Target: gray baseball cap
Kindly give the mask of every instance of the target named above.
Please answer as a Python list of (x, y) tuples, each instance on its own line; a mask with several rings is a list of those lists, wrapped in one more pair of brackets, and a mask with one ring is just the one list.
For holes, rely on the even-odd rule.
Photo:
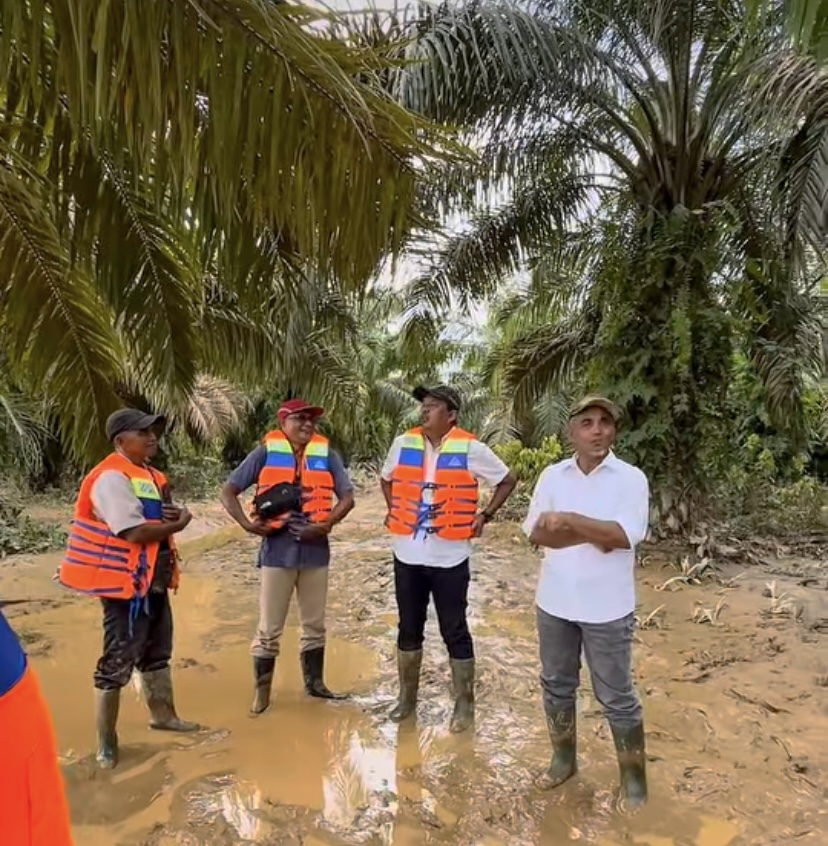
[(424, 401), (428, 397), (432, 397), (443, 402), (448, 406), (449, 410), (460, 411), (462, 404), (462, 400), (459, 392), (450, 386), (441, 384), (429, 387), (423, 386), (416, 387), (412, 393), (413, 397), (420, 402)]
[(135, 409), (127, 408), (118, 410), (109, 416), (105, 425), (106, 436), (111, 441), (118, 435), (128, 431), (144, 431), (157, 426), (166, 426), (166, 418), (162, 415), (154, 415)]

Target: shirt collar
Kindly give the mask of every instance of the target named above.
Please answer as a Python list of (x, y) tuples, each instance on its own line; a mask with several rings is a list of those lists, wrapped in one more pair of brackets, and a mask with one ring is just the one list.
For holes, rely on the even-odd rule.
[[(613, 469), (617, 466), (618, 459), (611, 449), (604, 460), (589, 474), (590, 476), (602, 468)], [(570, 470), (574, 469), (581, 472), (577, 464), (577, 455), (574, 455), (565, 461), (565, 470)]]
[(443, 437), (438, 445), (435, 446), (427, 436), (423, 432), (422, 437), (427, 449), (431, 449), (436, 451), (440, 451), (457, 427), (453, 426)]

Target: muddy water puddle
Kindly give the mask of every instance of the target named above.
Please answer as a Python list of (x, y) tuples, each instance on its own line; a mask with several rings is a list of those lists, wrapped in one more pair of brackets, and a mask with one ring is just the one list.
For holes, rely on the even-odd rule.
[[(477, 723), (474, 732), (458, 737), (447, 734), (450, 705), (447, 663), (434, 618), (429, 623), (417, 723), (396, 727), (384, 718), (395, 694), (393, 582), (387, 542), (363, 514), (335, 538), (329, 609), (328, 684), (355, 694), (347, 703), (314, 702), (302, 694), (295, 609), (285, 637), (272, 710), (256, 720), (247, 716), (252, 681), (248, 644), (258, 607), (254, 541), (221, 527), (214, 537), (196, 531), (188, 549), (186, 576), (174, 603), (176, 627), (175, 680), (179, 712), (206, 727), (195, 736), (172, 736), (149, 731), (137, 687), (125, 689), (120, 720), (122, 763), (110, 774), (94, 767), (91, 675), (100, 645), (100, 613), (96, 605), (67, 597), (48, 583), (54, 564), (47, 556), (1, 572), (2, 593), (43, 597), (43, 603), (11, 608), (13, 624), (24, 636), (54, 713), (78, 846), (241, 846), (245, 844), (408, 846), (554, 846), (578, 841), (606, 846), (742, 846), (778, 843), (828, 844), (825, 771), (828, 766), (828, 663), (824, 636), (783, 607), (779, 594), (816, 606), (812, 617), (827, 616), (826, 592), (800, 588), (778, 576), (775, 605), (760, 573), (746, 574), (727, 590), (718, 582), (672, 591), (658, 589), (674, 572), (656, 560), (639, 571), (640, 604), (635, 661), (647, 722), (651, 802), (633, 817), (615, 805), (616, 766), (611, 739), (585, 672), (579, 703), (580, 774), (556, 792), (543, 793), (533, 783), (548, 761), (549, 749), (541, 710), (533, 604), (537, 562), (514, 527), (499, 524), (476, 554), (470, 600), (479, 667)], [(697, 608), (714, 608), (722, 602), (715, 624), (692, 622)]]

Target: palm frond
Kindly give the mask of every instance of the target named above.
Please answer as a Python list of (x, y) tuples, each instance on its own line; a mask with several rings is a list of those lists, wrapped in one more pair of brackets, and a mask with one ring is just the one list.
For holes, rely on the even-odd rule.
[[(313, 34), (315, 25), (325, 17), (307, 7), (264, 0), (200, 0), (184, 3), (147, 0), (139, 9), (116, 0), (60, 0), (4, 9), (0, 18), (0, 58), (15, 92), (17, 113), (37, 115), (42, 128), (56, 121), (76, 140), (88, 134), (93, 145), (109, 151), (118, 166), (125, 150), (138, 173), (153, 173), (155, 197), (175, 210), (187, 209), (207, 230), (229, 228), (241, 213), (251, 226), (281, 233), (300, 254), (340, 278), (356, 281), (367, 278), (386, 249), (400, 247), (415, 210), (415, 157), (427, 161), (435, 151), (420, 133), (428, 127), (374, 86), (354, 81), (362, 70), (372, 70), (376, 59), (345, 44)], [(20, 134), (15, 143), (31, 140)]]
[(567, 383), (586, 363), (598, 332), (599, 316), (595, 307), (587, 307), (556, 325), (542, 325), (513, 340), (504, 356), (504, 383), (507, 390), (514, 395), (515, 408), (525, 411), (533, 407), (538, 398), (548, 391), (564, 389)]
[(183, 409), (175, 409), (168, 412), (168, 417), (174, 425), (180, 417), (190, 438), (196, 442), (205, 443), (225, 437), (242, 426), (245, 417), (252, 407), (250, 399), (236, 386), (223, 379), (201, 373), (196, 379), (191, 392)]
[(24, 377), (33, 392), (52, 398), (59, 413), (55, 420), (65, 441), (80, 454), (94, 452), (104, 440), (98, 424), (119, 402), (112, 388), (120, 374), (119, 362), (124, 361), (124, 354), (112, 325), (111, 313), (87, 273), (71, 263), (52, 220), (50, 210), (40, 185), (28, 186), (5, 166), (0, 164), (0, 323), (3, 328), (3, 346), (13, 373)]
[(4, 455), (29, 475), (37, 473), (43, 467), (43, 446), (49, 437), (49, 431), (44, 421), (43, 409), (39, 407), (29, 398), (16, 392), (7, 391), (0, 383), (0, 455)]

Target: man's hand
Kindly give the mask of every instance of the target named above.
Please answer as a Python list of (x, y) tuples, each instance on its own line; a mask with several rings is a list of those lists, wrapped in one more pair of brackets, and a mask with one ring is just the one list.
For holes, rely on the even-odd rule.
[(473, 525), (473, 538), (478, 538), (482, 536), (486, 524), (488, 520), (485, 514), (481, 512), (476, 515)]
[(537, 546), (541, 546), (553, 549), (560, 549), (576, 545), (582, 542), (573, 528), (570, 521), (572, 514), (565, 512), (544, 512), (538, 518), (530, 535), (530, 542)]
[(595, 520), (573, 512), (544, 512), (539, 517), (530, 539), (534, 544), (556, 548), (564, 548), (575, 545), (589, 543), (606, 553), (622, 547), (623, 541), (615, 542), (615, 536), (619, 534), (624, 539), (623, 531), (617, 523)]
[(179, 518), (181, 514), (181, 508), (171, 503), (164, 503), (162, 506), (162, 521), (168, 523), (176, 522)]
[(244, 527), (246, 532), (262, 537), (267, 537), (274, 533), (274, 529), (259, 518), (255, 518), (252, 522), (248, 522)]
[(163, 508), (167, 508), (170, 507), (177, 512), (177, 517), (171, 521), (169, 521), (178, 526), (176, 531), (181, 531), (192, 521), (192, 515), (186, 506), (176, 507), (178, 506), (162, 506), (162, 520), (163, 518)]
[(327, 523), (304, 523), (296, 525), (291, 523), (290, 530), (292, 535), (299, 541), (307, 541), (323, 537), (331, 533), (331, 526)]
[(549, 532), (566, 531), (571, 528), (568, 521), (569, 516), (567, 512), (543, 512), (537, 520), (536, 526)]

